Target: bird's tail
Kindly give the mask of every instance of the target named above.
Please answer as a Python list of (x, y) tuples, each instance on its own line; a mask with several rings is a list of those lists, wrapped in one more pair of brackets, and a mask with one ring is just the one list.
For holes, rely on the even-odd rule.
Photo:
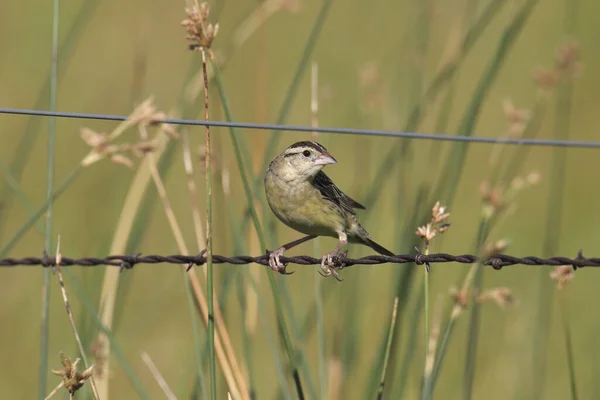
[(365, 245), (369, 246), (370, 247), (377, 252), (383, 255), (390, 256), (394, 256), (395, 254), (380, 245), (370, 238), (366, 237), (367, 238), (363, 237), (364, 238), (361, 238)]

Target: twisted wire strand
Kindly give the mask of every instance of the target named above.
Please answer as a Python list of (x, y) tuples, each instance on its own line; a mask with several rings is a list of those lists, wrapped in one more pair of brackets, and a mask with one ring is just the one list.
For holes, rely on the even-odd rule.
[[(468, 136), (445, 134), (424, 133), (367, 129), (361, 129), (330, 127), (318, 127), (274, 124), (199, 120), (169, 118), (155, 123), (166, 123), (175, 125), (204, 126), (253, 129), (287, 131), (366, 135), (379, 136), (459, 142), (518, 145), (581, 148), (600, 148), (600, 141), (582, 141), (527, 138), (503, 138)], [(82, 119), (121, 121), (127, 120), (128, 116), (75, 112), (55, 112), (51, 111), (8, 108), (0, 108), (0, 114)]]
[[(560, 257), (542, 258), (534, 256), (518, 257), (504, 254), (500, 254), (481, 260), (477, 256), (468, 254), (460, 255), (441, 253), (427, 255), (418, 253), (391, 256), (377, 255), (372, 255), (360, 258), (350, 258), (342, 253), (333, 259), (337, 269), (341, 269), (356, 265), (376, 265), (389, 263), (396, 264), (414, 263), (418, 265), (438, 263), (452, 263), (470, 264), (480, 261), (484, 264), (498, 270), (506, 266), (518, 265), (541, 266), (550, 266), (571, 265), (575, 268), (584, 267), (600, 267), (600, 258), (585, 258), (580, 252), (576, 258)], [(75, 258), (61, 257), (60, 263), (61, 267), (76, 266), (92, 267), (106, 265), (129, 269), (138, 264), (157, 264), (162, 263), (184, 265), (184, 264), (202, 266), (207, 260), (203, 252), (196, 256), (182, 255), (145, 255), (113, 255), (102, 258), (89, 257), (81, 258)], [(56, 257), (27, 257), (23, 258), (8, 258), (0, 259), (0, 267), (36, 266), (51, 267), (56, 265)], [(269, 254), (257, 256), (244, 255), (229, 257), (221, 255), (213, 255), (212, 264), (222, 264), (243, 265), (254, 263), (267, 266), (269, 262)], [(285, 264), (293, 264), (303, 266), (320, 264), (322, 259), (304, 255), (291, 257), (280, 256), (280, 261)]]

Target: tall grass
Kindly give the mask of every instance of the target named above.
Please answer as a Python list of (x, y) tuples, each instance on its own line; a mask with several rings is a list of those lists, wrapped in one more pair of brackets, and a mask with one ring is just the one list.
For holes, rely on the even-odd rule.
[[(43, 294), (41, 342), (40, 357), (39, 394), (39, 398), (46, 398), (48, 359), (49, 314), (50, 300), (50, 270), (45, 268), (44, 273)], [(47, 196), (48, 206), (46, 212), (45, 237), (45, 251), (52, 252), (52, 227), (53, 205), (54, 177), (56, 121), (54, 117), (49, 118), (48, 139), (47, 186)], [(50, 81), (50, 110), (55, 112), (56, 108), (58, 70), (58, 40), (60, 0), (53, 0), (52, 49), (51, 76)]]
[[(312, 269), (300, 267), (295, 275), (284, 278), (259, 265), (255, 271), (267, 271), (268, 286), (246, 267), (207, 265), (207, 286), (196, 275), (198, 268), (184, 275), (184, 285), (174, 291), (186, 290), (189, 317), (183, 320), (190, 342), (162, 335), (166, 326), (178, 324), (182, 306), (170, 297), (170, 287), (160, 291), (161, 303), (172, 311), (172, 319), (157, 322), (156, 331), (133, 332), (135, 319), (145, 310), (131, 310), (142, 276), (154, 270), (138, 265), (136, 275), (107, 267), (102, 277), (64, 267), (65, 283), (78, 314), (83, 351), (97, 358), (101, 398), (137, 395), (148, 399), (155, 384), (139, 360), (134, 336), (151, 339), (153, 335), (189, 351), (189, 357), (174, 356), (167, 351), (149, 350), (164, 378), (181, 398), (222, 398), (229, 392), (233, 398), (416, 398), (453, 397), (475, 398), (489, 381), (481, 359), (505, 354), (485, 341), (483, 324), (498, 322), (476, 298), (489, 281), (481, 265), (472, 266), (457, 276), (458, 290), (446, 299), (447, 311), (440, 326), (431, 314), (432, 299), (441, 298), (455, 265), (444, 270), (433, 264), (433, 276), (413, 265), (367, 267), (345, 270), (346, 280), (341, 284), (324, 280)], [(483, 112), (504, 89), (506, 66), (522, 65), (523, 53), (515, 53), (516, 44), (530, 45), (536, 25), (547, 11), (538, 0), (477, 2), (466, 0), (452, 7), (437, 0), (388, 7), (411, 11), (394, 19), (409, 42), (395, 46), (395, 76), (405, 75), (393, 85), (385, 79), (387, 64), (381, 67), (381, 121), (364, 112), (365, 98), (342, 99), (337, 90), (355, 91), (351, 79), (355, 62), (378, 64), (378, 42), (364, 43), (366, 36), (392, 28), (379, 4), (361, 5), (360, 21), (352, 19), (348, 5), (327, 0), (286, 13), (281, 2), (267, 0), (238, 15), (228, 3), (214, 3), (222, 24), (223, 46), (218, 41), (210, 68), (203, 70), (198, 57), (187, 56), (191, 64), (178, 93), (179, 103), (170, 114), (193, 118), (203, 110), (202, 89), (211, 85), (211, 119), (246, 120), (252, 100), (268, 119), (271, 108), (276, 122), (313, 118), (313, 126), (343, 116), (349, 125), (359, 123), (412, 130), (455, 131), (462, 135), (496, 135), (497, 130)], [(156, 246), (168, 228), (181, 253), (189, 253), (185, 240), (195, 232), (196, 247), (203, 248), (202, 225), (209, 224), (208, 246), (243, 255), (278, 246), (283, 239), (262, 195), (262, 170), (281, 148), (283, 133), (271, 132), (264, 149), (254, 143), (255, 133), (213, 129), (205, 146), (203, 174), (192, 172), (200, 139), (190, 130), (185, 143), (160, 139), (133, 176), (126, 193), (116, 193), (103, 207), (119, 207), (122, 212), (114, 224), (86, 226), (94, 237), (112, 238), (109, 253), (163, 252)], [(438, 200), (461, 209), (458, 188), (477, 191), (468, 145), (427, 144), (411, 140), (361, 138), (356, 141), (314, 134), (311, 138), (326, 144), (341, 161), (336, 172), (340, 188), (369, 207), (359, 218), (377, 239), (397, 253), (414, 252), (415, 245), (428, 252), (414, 230), (428, 220), (432, 204)], [(49, 134), (43, 149), (48, 155), (45, 198), (33, 207), (28, 183), (20, 179), (29, 162), (39, 119), (30, 119), (17, 146), (12, 164), (0, 160), (5, 187), (0, 190), (0, 229), (6, 232), (13, 202), (27, 210), (15, 233), (0, 245), (0, 256), (29, 245), (27, 232), (34, 227), (51, 251), (52, 226), (59, 227), (53, 205), (58, 197), (68, 202), (76, 184), (89, 185), (90, 169), (79, 165), (62, 181), (54, 183), (53, 166), (69, 162), (63, 153), (52, 159), (55, 135)], [(535, 341), (531, 347), (531, 362), (513, 367), (520, 373), (516, 395), (553, 396), (551, 380), (545, 378), (546, 349), (552, 341), (553, 298), (561, 319), (560, 346), (565, 348), (568, 392), (573, 399), (586, 393), (577, 342), (582, 336), (567, 313), (565, 291), (555, 294), (546, 268), (540, 269)], [(531, 117), (521, 136), (530, 138), (551, 128), (558, 139), (568, 138), (576, 112), (573, 77), (558, 81), (555, 99), (541, 95), (532, 100)], [(482, 217), (478, 226), (469, 226), (463, 209), (452, 222), (457, 235), (439, 242), (440, 251), (484, 254), (508, 214)], [(564, 150), (552, 150), (547, 225), (552, 227), (544, 240), (544, 252), (556, 254), (562, 245), (560, 231), (568, 170)], [(493, 164), (488, 180), (491, 187), (507, 186), (538, 153), (529, 147), (501, 148), (491, 155), (505, 162)], [(47, 86), (40, 93), (55, 96), (64, 68), (97, 2), (89, 2), (61, 46), (54, 36), (55, 59)], [(306, 108), (308, 64), (314, 58), (320, 59), (321, 83), (312, 85), (310, 92), (322, 94), (318, 112)], [(259, 88), (240, 79), (240, 65), (259, 62), (269, 67)], [(171, 220), (179, 210), (183, 179), (193, 186), (199, 179), (198, 192), (190, 187), (191, 217), (188, 221)], [(48, 330), (42, 336), (39, 394), (45, 393), (48, 365), (44, 355), (57, 345)], [(148, 90), (155, 90), (154, 70), (160, 39), (147, 55), (149, 66), (143, 78)], [(576, 5), (568, 3), (564, 32), (574, 34)], [(355, 33), (344, 48), (334, 36), (350, 24)], [(308, 35), (306, 39), (282, 39), (301, 22)], [(282, 82), (276, 61), (294, 69), (290, 82)], [(274, 86), (283, 97), (280, 105), (268, 102)], [(103, 350), (89, 347), (97, 330), (100, 334)], [(326, 239), (306, 249), (319, 256)], [(183, 147), (186, 169), (175, 168)], [(473, 247), (463, 239), (476, 230)], [(167, 213), (167, 222), (154, 218), (161, 210)], [(137, 80), (131, 93), (144, 92)], [(500, 277), (513, 282), (514, 270)], [(515, 328), (514, 340), (527, 341)], [(251, 40), (257, 31), (262, 35), (259, 44)], [(446, 39), (453, 29), (458, 41)], [(441, 42), (445, 56), (436, 58)], [(290, 139), (309, 138), (290, 132)], [(206, 221), (198, 211), (207, 207)], [(89, 254), (85, 248), (68, 250)], [(64, 330), (51, 320), (54, 330)], [(448, 29), (448, 16), (455, 18)], [(503, 387), (494, 380), (493, 389)]]
[[(543, 243), (543, 254), (548, 257), (556, 255), (561, 235), (565, 180), (566, 154), (563, 149), (554, 149), (550, 166), (549, 187), (548, 191), (549, 205), (546, 216), (547, 233)], [(534, 397), (544, 395), (545, 379), (545, 364), (548, 339), (552, 317), (553, 291), (547, 274), (540, 271), (538, 282), (538, 306), (534, 331), (538, 338), (532, 345), (532, 362), (540, 363), (541, 367), (534, 369), (532, 387)], [(569, 71), (559, 71), (567, 74), (557, 88), (555, 107), (554, 138), (564, 140), (570, 138), (570, 129), (573, 93), (573, 76), (569, 76)], [(573, 35), (577, 18), (578, 1), (564, 3), (563, 31), (566, 36)], [(576, 59), (566, 60), (566, 68), (578, 68)], [(571, 361), (569, 365), (570, 376), (574, 375)], [(567, 347), (568, 356), (570, 361), (572, 356), (570, 347)], [(563, 45), (566, 47), (575, 45), (573, 42)], [(568, 327), (564, 321), (566, 332)], [(570, 340), (567, 336), (567, 346)], [(574, 383), (572, 379), (572, 388)]]

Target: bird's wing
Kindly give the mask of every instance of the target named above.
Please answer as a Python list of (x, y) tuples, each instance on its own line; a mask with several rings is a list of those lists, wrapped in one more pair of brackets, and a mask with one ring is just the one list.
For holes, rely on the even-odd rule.
[(365, 209), (365, 207), (342, 192), (331, 180), (324, 172), (321, 171), (317, 173), (313, 182), (314, 186), (320, 191), (324, 198), (333, 202), (354, 215), (353, 209)]

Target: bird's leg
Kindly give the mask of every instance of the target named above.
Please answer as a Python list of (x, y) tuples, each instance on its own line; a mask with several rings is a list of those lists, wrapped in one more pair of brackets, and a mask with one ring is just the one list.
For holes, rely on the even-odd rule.
[(327, 277), (332, 275), (338, 280), (340, 280), (339, 276), (337, 272), (334, 268), (333, 257), (338, 255), (342, 247), (347, 244), (347, 236), (345, 232), (341, 231), (342, 232), (338, 232), (339, 242), (334, 250), (324, 255), (321, 261), (321, 271), (319, 271), (323, 276)]
[(286, 265), (282, 264), (279, 259), (283, 254), (285, 250), (287, 250), (305, 242), (313, 239), (317, 236), (310, 235), (301, 238), (283, 245), (279, 248), (269, 253), (269, 266), (273, 271), (279, 272), (283, 274), (287, 274), (285, 271)]

